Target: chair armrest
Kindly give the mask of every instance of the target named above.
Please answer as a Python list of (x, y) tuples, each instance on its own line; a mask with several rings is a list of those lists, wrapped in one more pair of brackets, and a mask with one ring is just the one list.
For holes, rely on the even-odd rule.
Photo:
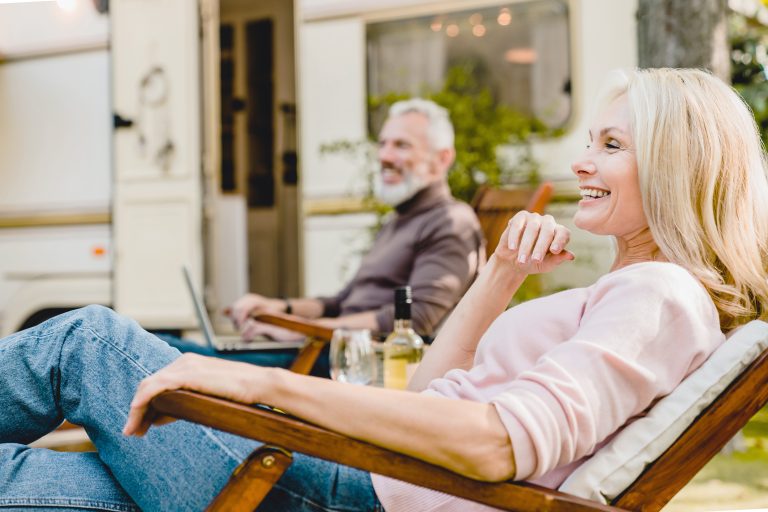
[(253, 318), (257, 321), (285, 328), (312, 337), (326, 341), (330, 341), (333, 335), (333, 329), (321, 325), (316, 322), (310, 321), (298, 316), (280, 313), (271, 313), (267, 314), (262, 314), (254, 315)]
[(188, 391), (170, 391), (157, 396), (152, 402), (152, 407), (161, 414), (202, 424), (217, 429), (323, 459), (408, 482), (502, 509), (520, 511), (584, 511), (588, 510), (615, 511), (619, 509), (565, 494), (554, 490), (520, 482), (493, 483), (476, 481), (423, 461), (330, 431), (296, 418), (262, 408), (245, 405)]

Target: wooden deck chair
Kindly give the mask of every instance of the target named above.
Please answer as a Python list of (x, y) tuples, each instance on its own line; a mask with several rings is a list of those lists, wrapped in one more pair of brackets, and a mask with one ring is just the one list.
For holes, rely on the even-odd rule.
[(515, 188), (497, 188), (481, 187), (475, 195), (471, 204), (477, 215), (486, 241), (486, 252), (489, 259), (496, 247), (501, 236), (505, 229), (510, 218), (516, 213), (521, 210), (543, 214), (548, 203), (551, 199), (554, 186), (549, 182), (544, 182), (535, 189), (519, 187)]
[[(559, 491), (519, 482), (488, 483), (469, 479), (417, 459), (355, 440), (286, 415), (186, 391), (167, 392), (155, 398), (152, 405), (159, 413), (195, 422), (267, 443), (255, 451), (233, 474), (228, 484), (208, 507), (209, 511), (253, 511), (291, 463), (292, 450), (437, 490), (504, 510), (517, 511), (658, 510), (676, 494), (768, 400), (768, 323), (755, 321), (743, 327), (669, 395), (656, 403), (647, 416), (632, 423), (568, 478)], [(622, 475), (630, 479), (612, 493), (604, 490), (617, 482), (596, 482), (592, 480), (626, 473), (625, 469), (614, 467), (618, 455), (628, 458), (640, 475)], [(649, 437), (654, 449), (638, 450), (636, 437)], [(679, 415), (663, 421), (665, 428), (649, 433), (669, 411)], [(574, 479), (588, 482), (590, 488), (578, 490), (579, 484), (567, 486)]]

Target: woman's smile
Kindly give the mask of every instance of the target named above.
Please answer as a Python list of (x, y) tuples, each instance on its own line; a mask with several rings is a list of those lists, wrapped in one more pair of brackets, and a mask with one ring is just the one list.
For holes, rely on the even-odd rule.
[(580, 187), (580, 194), (582, 198), (578, 205), (583, 205), (600, 202), (601, 200), (606, 199), (610, 196), (610, 191), (598, 188), (588, 187)]

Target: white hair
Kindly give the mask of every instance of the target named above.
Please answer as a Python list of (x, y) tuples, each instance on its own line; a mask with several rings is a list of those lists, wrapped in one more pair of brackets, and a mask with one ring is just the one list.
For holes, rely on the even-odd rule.
[(427, 136), (433, 150), (453, 149), (454, 145), (454, 129), (449, 114), (448, 110), (432, 101), (421, 98), (414, 98), (406, 100), (399, 101), (391, 105), (388, 114), (389, 118), (400, 116), (408, 113), (415, 112), (424, 115), (428, 120), (429, 124)]

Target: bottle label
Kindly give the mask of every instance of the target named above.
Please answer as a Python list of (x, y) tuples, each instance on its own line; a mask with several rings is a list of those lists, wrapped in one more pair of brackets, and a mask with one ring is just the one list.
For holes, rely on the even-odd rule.
[(407, 360), (402, 358), (392, 359), (384, 359), (384, 385), (386, 388), (401, 389), (406, 389), (408, 380), (408, 364)]
[(418, 368), (418, 363), (409, 362), (405, 359), (402, 358), (398, 359), (385, 359), (384, 364), (384, 385), (386, 388), (401, 389), (406, 389), (408, 383)]

